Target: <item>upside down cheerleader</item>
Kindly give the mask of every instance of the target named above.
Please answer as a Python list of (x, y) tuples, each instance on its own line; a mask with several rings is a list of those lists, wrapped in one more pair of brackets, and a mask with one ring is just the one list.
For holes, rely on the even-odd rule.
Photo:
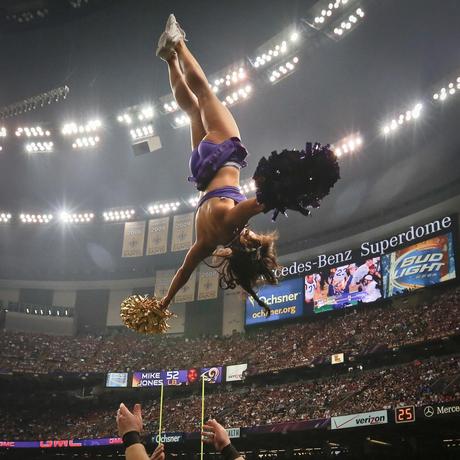
[(275, 284), (277, 279), (272, 271), (278, 267), (275, 247), (276, 233), (256, 233), (248, 228), (248, 222), (253, 216), (273, 210), (273, 219), (291, 209), (308, 216), (310, 207), (318, 207), (321, 199), (327, 195), (339, 177), (338, 161), (329, 146), (307, 143), (304, 151), (285, 150), (280, 153), (274, 152), (260, 160), (253, 176), (256, 186), (256, 198), (247, 199), (240, 191), (240, 169), (247, 166), (248, 153), (241, 141), (238, 127), (228, 108), (224, 106), (213, 92), (201, 67), (185, 44), (185, 34), (173, 15), (169, 16), (164, 33), (160, 37), (156, 54), (168, 64), (171, 89), (179, 107), (187, 114), (190, 120), (192, 152), (190, 159), (190, 180), (201, 193), (196, 212), (196, 239), (174, 277), (165, 296), (160, 300), (144, 296), (132, 296), (122, 303), (121, 316), (127, 326), (139, 332), (148, 333), (165, 332), (168, 326), (166, 322), (171, 315), (167, 308), (177, 292), (186, 283), (197, 266), (209, 256), (215, 255), (221, 260), (215, 267), (219, 272), (221, 289), (232, 289), (239, 285), (269, 314), (269, 307), (256, 294), (256, 285), (260, 282)]

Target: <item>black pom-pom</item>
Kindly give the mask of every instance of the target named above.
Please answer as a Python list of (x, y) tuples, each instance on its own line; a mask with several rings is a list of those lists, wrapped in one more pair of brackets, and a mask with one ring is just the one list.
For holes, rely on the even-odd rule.
[(272, 152), (268, 159), (264, 157), (260, 160), (253, 176), (257, 190), (256, 194), (258, 202), (265, 205), (265, 212), (274, 210), (272, 220), (276, 220), (279, 213), (285, 214), (288, 209), (297, 211), (304, 215), (310, 215), (310, 208), (319, 208), (320, 200), (329, 194), (330, 190), (340, 177), (338, 162), (334, 152), (330, 149), (330, 145), (322, 146), (318, 143), (307, 143), (305, 150), (300, 151), (294, 150), (284, 150), (280, 153)]

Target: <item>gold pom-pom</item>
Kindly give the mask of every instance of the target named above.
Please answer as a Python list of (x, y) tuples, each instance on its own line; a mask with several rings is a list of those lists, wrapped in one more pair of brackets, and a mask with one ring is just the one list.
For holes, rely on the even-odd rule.
[(159, 301), (153, 297), (138, 295), (134, 295), (129, 297), (122, 302), (120, 314), (123, 322), (127, 327), (137, 332), (146, 334), (149, 333), (153, 334), (166, 332), (169, 327), (166, 320), (175, 315), (166, 308), (162, 307)]

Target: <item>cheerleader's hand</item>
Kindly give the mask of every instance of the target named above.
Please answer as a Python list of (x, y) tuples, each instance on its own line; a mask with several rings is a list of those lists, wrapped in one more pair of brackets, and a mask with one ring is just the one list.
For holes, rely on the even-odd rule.
[(170, 301), (167, 296), (166, 296), (162, 298), (159, 303), (162, 308), (163, 309), (167, 309), (170, 303)]

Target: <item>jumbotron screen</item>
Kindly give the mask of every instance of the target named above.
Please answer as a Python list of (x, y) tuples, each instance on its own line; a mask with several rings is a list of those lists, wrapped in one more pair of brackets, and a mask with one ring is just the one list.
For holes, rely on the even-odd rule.
[[(259, 296), (269, 304), (274, 315), (268, 316), (251, 297), (247, 298), (245, 324), (248, 326), (303, 316), (307, 316), (373, 302), (409, 291), (455, 279), (456, 275), (456, 263), (454, 237), (452, 231), (415, 242), (388, 252), (382, 246), (374, 245), (381, 252), (365, 258), (351, 251), (342, 251), (344, 262), (322, 266), (315, 260), (302, 263), (294, 262), (284, 270), (290, 275), (304, 273), (303, 278), (293, 278), (281, 281), (275, 286), (262, 286), (259, 291)], [(370, 245), (366, 244), (364, 249), (368, 250)], [(322, 255), (321, 262), (326, 259)]]
[(203, 368), (191, 368), (187, 370), (155, 371), (143, 371), (133, 372), (132, 377), (132, 387), (152, 387), (164, 385), (167, 386), (190, 385), (200, 382), (203, 377), (205, 382), (213, 384), (222, 382), (223, 368), (218, 366), (215, 367)]
[(383, 295), (380, 257), (375, 257), (358, 263), (354, 262), (344, 265), (333, 267), (320, 273), (309, 274), (304, 277), (304, 298), (306, 307), (305, 309), (306, 313), (318, 313), (345, 308), (354, 305), (356, 305), (360, 302), (367, 303), (380, 299)]

